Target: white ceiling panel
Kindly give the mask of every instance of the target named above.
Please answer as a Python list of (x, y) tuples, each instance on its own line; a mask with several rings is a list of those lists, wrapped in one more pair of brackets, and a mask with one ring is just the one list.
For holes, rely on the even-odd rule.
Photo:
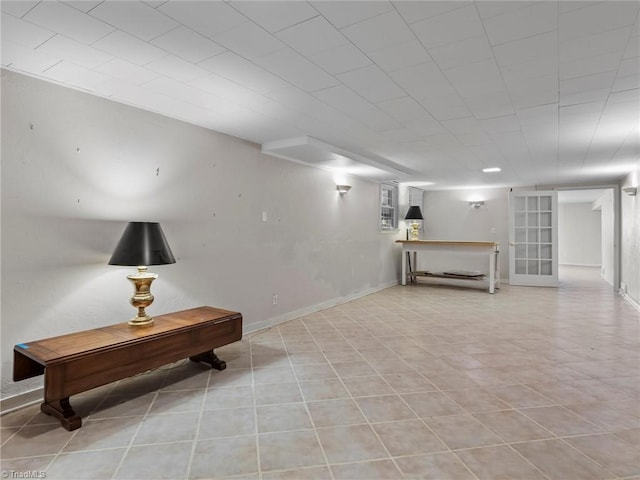
[(423, 44), (428, 49), (451, 43), (458, 42), (470, 38), (485, 35), (484, 28), (479, 18), (477, 10), (473, 4), (462, 8), (456, 9), (452, 11), (411, 24), (411, 28), (417, 37)]
[(105, 1), (90, 11), (90, 15), (135, 36), (147, 41), (159, 36), (177, 27), (178, 23), (150, 6), (137, 2)]
[(372, 59), (379, 67), (386, 71), (391, 71), (432, 61), (432, 59), (422, 44), (416, 40), (409, 40), (411, 41), (393, 45), (389, 47), (374, 51), (368, 53), (368, 57)]
[(267, 32), (261, 27), (251, 22), (245, 22), (213, 37), (215, 42), (249, 60), (277, 51), (286, 47), (282, 42)]
[(227, 2), (219, 2), (217, 1), (209, 2), (194, 0), (172, 0), (158, 7), (158, 10), (164, 13), (178, 22), (207, 37), (211, 38), (220, 33), (229, 30), (242, 23), (249, 21), (246, 17), (228, 5)]
[(173, 30), (152, 40), (151, 43), (175, 55), (193, 63), (197, 63), (208, 58), (220, 54), (226, 49), (200, 34), (183, 26), (181, 26)]
[(400, 43), (404, 43), (415, 38), (413, 34), (404, 21), (397, 12), (392, 11), (370, 19), (362, 21), (356, 24), (346, 27), (341, 30), (345, 36), (365, 53), (383, 49)]
[(60, 35), (56, 35), (39, 46), (36, 50), (40, 53), (51, 56), (58, 56), (63, 59), (84, 67), (89, 69), (93, 69), (113, 59), (111, 55), (95, 49)]
[(232, 7), (268, 31), (274, 33), (314, 17), (319, 13), (307, 3), (300, 1), (260, 1), (234, 0), (229, 3)]
[(208, 70), (213, 73), (233, 81), (252, 90), (262, 93), (288, 86), (288, 83), (268, 72), (251, 62), (231, 52), (226, 52), (199, 63), (198, 65)]
[(11, 38), (14, 43), (20, 44), (26, 47), (34, 49), (55, 35), (55, 33), (19, 19), (9, 14), (3, 14), (1, 20), (1, 30), (3, 35), (6, 35), (6, 38)]
[(611, 4), (607, 2), (596, 3), (582, 8), (569, 11), (560, 15), (559, 23), (560, 41), (563, 42), (573, 39), (633, 25), (636, 20), (640, 3), (633, 1), (616, 2), (615, 8), (611, 8)]
[(95, 69), (96, 71), (112, 77), (131, 82), (132, 84), (139, 85), (143, 84), (158, 77), (158, 73), (147, 70), (147, 69), (118, 58), (116, 58)]
[(0, 4), (0, 8), (2, 12), (7, 13), (16, 17), (21, 17), (27, 13), (37, 5), (41, 0), (3, 0)]
[(178, 57), (171, 55), (166, 55), (145, 65), (145, 68), (179, 81), (187, 83), (197, 78), (207, 76), (210, 72), (200, 67), (192, 64)]
[[(599, 3), (570, 1), (538, 2), (489, 0), (441, 1), (333, 1), (231, 0), (85, 1), (1, 1), (2, 19), (1, 42), (3, 67), (259, 143), (293, 137), (310, 137), (360, 155), (361, 173), (375, 181), (408, 175), (436, 182), (427, 188), (457, 188), (475, 185), (508, 186), (619, 180), (636, 164), (640, 141), (640, 84), (638, 2), (613, 0)], [(483, 176), (479, 169), (497, 161), (504, 169), (498, 176)], [(386, 168), (371, 171), (370, 158)], [(636, 155), (630, 168), (627, 155)]]
[(339, 29), (388, 12), (393, 11), (393, 7), (388, 1), (372, 0), (334, 0), (310, 1), (312, 6), (326, 18), (332, 24)]
[(527, 7), (508, 12), (485, 20), (484, 24), (489, 40), (492, 45), (498, 45), (520, 39), (548, 32), (557, 30), (558, 17), (557, 6), (557, 2), (539, 2)]
[(430, 49), (429, 54), (442, 70), (456, 67), (470, 63), (493, 59), (494, 54), (485, 36), (475, 37), (441, 46)]
[(372, 64), (371, 60), (356, 47), (351, 43), (326, 50), (310, 55), (309, 59), (314, 63), (327, 72), (335, 75), (341, 73), (356, 69)]
[(332, 25), (323, 17), (318, 16), (281, 31), (276, 34), (279, 39), (300, 53), (308, 56), (313, 54), (342, 46), (349, 43), (342, 33)]
[(266, 70), (307, 91), (313, 91), (337, 85), (339, 82), (332, 76), (322, 70), (303, 56), (289, 48), (284, 48), (266, 56), (261, 57), (255, 60), (256, 64), (260, 65)]
[(41, 75), (51, 67), (62, 60), (57, 57), (53, 57), (39, 53), (34, 50), (8, 40), (1, 41), (1, 55), (2, 65), (11, 68), (20, 72), (37, 75)]
[(90, 44), (115, 30), (115, 28), (103, 22), (64, 4), (52, 1), (45, 1), (40, 3), (26, 14), (22, 19), (56, 32), (85, 44)]
[(340, 81), (371, 102), (375, 103), (390, 99), (403, 97), (406, 93), (377, 66), (372, 65), (348, 72), (336, 76)]

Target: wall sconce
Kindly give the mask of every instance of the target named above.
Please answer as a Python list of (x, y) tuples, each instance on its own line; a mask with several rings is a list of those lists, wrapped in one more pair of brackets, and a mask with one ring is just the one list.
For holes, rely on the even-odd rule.
[(631, 196), (636, 196), (638, 188), (636, 187), (625, 187), (621, 189), (628, 195)]
[(336, 185), (336, 187), (340, 195), (344, 195), (345, 194), (352, 188), (351, 185)]
[(469, 201), (469, 206), (475, 209), (477, 209), (483, 206), (485, 202), (483, 201)]

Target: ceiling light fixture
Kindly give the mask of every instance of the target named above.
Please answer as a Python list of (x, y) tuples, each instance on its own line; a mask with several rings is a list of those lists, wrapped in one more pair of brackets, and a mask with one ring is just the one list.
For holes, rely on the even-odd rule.
[(501, 168), (497, 167), (487, 167), (489, 168), (484, 168), (483, 167), (482, 172), (487, 173), (496, 173), (501, 171)]

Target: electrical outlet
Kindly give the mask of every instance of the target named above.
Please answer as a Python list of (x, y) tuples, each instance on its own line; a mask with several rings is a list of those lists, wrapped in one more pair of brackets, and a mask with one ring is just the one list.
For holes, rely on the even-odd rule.
[(279, 295), (275, 294), (273, 296), (273, 305), (277, 305), (278, 303), (278, 296)]

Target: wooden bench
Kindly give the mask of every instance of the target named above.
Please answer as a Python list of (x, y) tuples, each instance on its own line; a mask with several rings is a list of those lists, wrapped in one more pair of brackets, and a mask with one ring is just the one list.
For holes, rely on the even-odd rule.
[(242, 314), (205, 306), (155, 317), (151, 327), (132, 327), (127, 322), (17, 345), (14, 348), (14, 361), (13, 380), (18, 381), (44, 374), (44, 401), (41, 406), (42, 411), (59, 419), (63, 427), (70, 431), (81, 427), (81, 418), (75, 414), (69, 402), (70, 396), (186, 358), (196, 362), (204, 362), (219, 370), (226, 368), (226, 364), (216, 356), (213, 349), (240, 340), (242, 336)]

